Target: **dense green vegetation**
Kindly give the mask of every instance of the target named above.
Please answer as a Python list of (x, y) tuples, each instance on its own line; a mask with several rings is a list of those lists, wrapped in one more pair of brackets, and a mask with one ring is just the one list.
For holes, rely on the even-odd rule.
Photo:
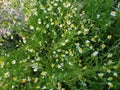
[[(120, 71), (120, 25), (120, 15), (119, 4), (115, 9), (113, 0), (51, 0), (26, 0), (19, 2), (16, 0), (10, 0), (9, 9), (9, 13), (4, 10), (6, 2), (2, 2), (1, 8), (4, 8), (1, 11), (3, 18), (0, 22), (0, 28), (4, 27), (10, 30), (5, 34), (0, 37), (0, 90), (61, 90), (114, 90), (120, 90), (120, 77), (119, 79)], [(12, 10), (18, 10), (16, 11)]]

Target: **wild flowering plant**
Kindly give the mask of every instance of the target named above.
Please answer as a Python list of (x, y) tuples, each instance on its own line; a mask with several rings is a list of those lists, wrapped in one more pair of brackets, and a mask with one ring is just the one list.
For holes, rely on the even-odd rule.
[[(67, 0), (30, 0), (20, 4), (23, 6), (24, 16), (24, 25), (18, 28), (18, 26), (13, 26), (12, 29), (18, 29), (18, 34), (21, 38), (19, 47), (11, 50), (10, 49), (6, 50), (2, 50), (0, 53), (1, 57), (0, 58), (0, 88), (5, 89), (14, 89), (18, 90), (20, 89), (24, 90), (29, 89), (34, 90), (32, 89), (45, 90), (77, 90), (77, 89), (81, 90), (85, 89), (87, 90), (100, 88), (100, 90), (107, 89), (115, 88), (120, 85), (114, 83), (117, 82), (119, 73), (119, 63), (113, 62), (114, 55), (112, 52), (112, 48), (109, 47), (107, 43), (111, 41), (113, 37), (111, 34), (103, 35), (106, 31), (100, 29), (104, 29), (101, 25), (97, 25), (97, 23), (94, 19), (89, 17), (86, 10), (78, 8), (75, 4), (79, 1)], [(97, 19), (100, 19), (101, 16), (97, 14)], [(108, 21), (106, 24), (106, 28), (110, 26), (109, 24), (107, 27)], [(18, 44), (15, 45), (18, 46)]]

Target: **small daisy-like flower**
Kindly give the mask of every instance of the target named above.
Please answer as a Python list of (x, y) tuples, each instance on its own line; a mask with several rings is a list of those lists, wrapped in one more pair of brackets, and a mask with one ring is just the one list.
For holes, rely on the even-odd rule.
[(17, 77), (13, 77), (13, 80), (16, 81), (17, 79)]
[(42, 71), (41, 74), (42, 76), (46, 76), (47, 74), (47, 72), (46, 71)]
[(59, 64), (58, 63), (57, 68), (61, 68), (61, 65)]
[(112, 81), (113, 79), (114, 78), (110, 77), (106, 80)]
[(36, 27), (36, 30), (39, 31), (40, 29), (40, 27)]
[(28, 22), (29, 18), (27, 17), (25, 17), (25, 21)]
[(65, 90), (65, 88), (60, 89), (63, 90)]
[(92, 57), (93, 55), (94, 57), (98, 55), (98, 51), (96, 51), (92, 53)]
[(118, 77), (118, 75), (115, 71), (113, 74), (113, 76)]
[(40, 86), (39, 85), (34, 88), (39, 89), (40, 89)]
[(16, 87), (12, 85), (12, 89), (14, 89)]
[(26, 83), (27, 82), (26, 78), (22, 80), (22, 83)]
[(75, 43), (75, 44), (78, 48), (80, 44), (79, 43)]
[(38, 67), (35, 67), (33, 71), (36, 72), (38, 71)]
[(78, 32), (78, 36), (79, 35), (83, 32), (79, 30)]
[(95, 38), (91, 38), (91, 41), (96, 42), (96, 39)]
[(61, 57), (65, 57), (65, 54), (61, 54)]
[(67, 8), (70, 7), (71, 4), (69, 2), (65, 2), (64, 1), (63, 6)]
[(73, 65), (73, 63), (72, 62), (68, 62), (69, 65)]
[(61, 28), (64, 26), (61, 24), (58, 26)]
[(78, 48), (78, 49), (81, 54), (83, 53), (83, 49), (82, 48)]
[(62, 46), (65, 46), (66, 44), (66, 42), (64, 42), (63, 41)]
[(112, 60), (109, 60), (108, 63), (108, 65), (111, 65), (113, 63)]
[(100, 18), (100, 14), (97, 14), (97, 18)]
[(52, 69), (55, 65), (53, 64), (51, 64)]
[(101, 79), (104, 75), (103, 73), (98, 73), (98, 75)]
[(86, 40), (86, 44), (90, 43), (90, 41), (88, 40)]
[(10, 37), (12, 40), (14, 38), (12, 34)]
[(82, 84), (85, 88), (87, 85), (86, 83), (82, 83)]
[(48, 87), (45, 86), (44, 85), (42, 89), (44, 90)]
[(16, 64), (16, 60), (14, 60), (10, 63), (15, 64)]
[(58, 49), (57, 52), (61, 52), (61, 49)]
[(24, 37), (22, 37), (23, 41), (23, 43), (26, 43), (26, 38)]
[(35, 64), (32, 64), (33, 71), (36, 72), (38, 71), (38, 63), (33, 63)]
[(34, 49), (28, 49), (29, 52), (35, 52)]
[(51, 11), (52, 9), (52, 7), (50, 7), (46, 10)]
[(34, 83), (37, 83), (38, 82), (38, 78), (36, 78), (38, 77), (34, 78)]
[(113, 84), (110, 82), (107, 83), (110, 88), (113, 88)]
[(10, 74), (8, 70), (5, 74), (4, 72), (4, 77), (7, 78), (11, 75)]
[(72, 23), (69, 21), (67, 21), (67, 24), (70, 25)]
[(41, 19), (38, 19), (38, 24), (41, 24)]
[(109, 58), (113, 57), (113, 54), (111, 53), (109, 53), (107, 57)]
[(74, 24), (71, 24), (72, 29), (73, 28), (76, 28)]
[(111, 11), (110, 15), (114, 17), (116, 16), (117, 12), (113, 11)]
[(103, 49), (107, 46), (104, 44), (101, 45), (102, 49)]
[(111, 73), (111, 70), (109, 69), (107, 69), (107, 73)]
[(33, 30), (35, 28), (31, 25), (30, 24), (30, 29)]
[(86, 70), (87, 68), (87, 66), (84, 66), (83, 69)]
[(115, 68), (117, 71), (118, 67), (119, 66), (114, 66), (114, 70)]
[(108, 35), (107, 38), (110, 39), (112, 38), (112, 35)]
[(69, 40), (67, 39), (65, 41), (67, 44)]
[(68, 2), (66, 6), (66, 7), (70, 7), (71, 4)]
[(31, 81), (31, 77), (28, 76), (27, 79), (27, 81)]
[(90, 29), (86, 28), (85, 27), (84, 32), (89, 32), (89, 30)]
[(61, 83), (58, 82), (57, 84), (58, 88), (61, 88), (62, 87)]

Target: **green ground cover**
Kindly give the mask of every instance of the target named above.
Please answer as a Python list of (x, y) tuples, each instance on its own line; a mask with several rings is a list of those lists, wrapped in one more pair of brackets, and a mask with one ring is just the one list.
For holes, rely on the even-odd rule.
[[(67, 0), (26, 0), (19, 2), (16, 0), (10, 0), (9, 5), (5, 6), (7, 2), (1, 2), (2, 4), (0, 13), (2, 14), (2, 18), (0, 22), (0, 28), (5, 28), (9, 29), (6, 34), (0, 37), (0, 90), (62, 90), (120, 90), (120, 77), (119, 79), (120, 72), (120, 15), (119, 4), (114, 8), (114, 4), (113, 0)], [(8, 12), (6, 8), (10, 11)]]

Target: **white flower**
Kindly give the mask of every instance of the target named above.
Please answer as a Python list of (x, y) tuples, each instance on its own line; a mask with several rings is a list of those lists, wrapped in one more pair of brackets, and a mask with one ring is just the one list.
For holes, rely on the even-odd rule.
[(104, 74), (103, 73), (99, 73), (98, 75), (101, 79), (102, 78)]
[(107, 73), (111, 73), (111, 70), (109, 69), (107, 69)]
[(43, 86), (42, 90), (43, 88), (43, 90), (46, 89), (46, 86)]
[(75, 43), (75, 44), (78, 48), (80, 44), (79, 43)]
[(92, 52), (94, 53), (91, 55), (96, 56), (98, 55), (98, 51), (94, 51), (96, 52)]
[(67, 44), (69, 40), (67, 39), (65, 41)]
[(31, 78), (29, 77), (27, 77), (27, 81), (31, 81)]
[(32, 66), (34, 72), (37, 72), (38, 70), (38, 63), (34, 63)]
[(86, 40), (86, 44), (90, 43), (90, 41), (88, 40)]
[(106, 80), (112, 81), (113, 79), (114, 78), (110, 77)]
[(104, 44), (101, 45), (102, 49), (103, 49), (107, 46)]
[(112, 35), (108, 35), (107, 38), (110, 39), (112, 38)]
[(38, 71), (38, 67), (35, 67), (33, 71), (36, 72)]
[(41, 74), (42, 76), (46, 76), (47, 72), (43, 71)]
[(72, 23), (69, 21), (67, 21), (67, 24), (70, 25)]
[(81, 54), (83, 53), (83, 49), (79, 47), (78, 49)]
[(73, 65), (73, 63), (72, 62), (68, 62), (69, 65)]
[(14, 60), (10, 63), (15, 64), (16, 64), (16, 60)]
[(46, 10), (51, 11), (52, 9), (52, 7), (50, 7)]
[(57, 67), (57, 68), (61, 68), (62, 66), (58, 64)]
[(109, 60), (107, 64), (110, 65), (113, 63), (112, 60)]
[(33, 30), (35, 28), (31, 25), (30, 24), (30, 29)]
[(111, 11), (110, 15), (114, 17), (116, 16), (117, 12), (113, 11)]
[(58, 4), (56, 3), (54, 3), (54, 6), (58, 6)]
[(113, 84), (110, 82), (107, 83), (110, 88), (113, 88)]
[(80, 35), (82, 32), (83, 31), (78, 31), (78, 35)]
[(82, 83), (82, 84), (85, 88), (87, 85), (86, 83)]
[(107, 57), (110, 58), (113, 56), (112, 52), (111, 54), (110, 52)]
[(38, 20), (38, 24), (41, 24), (41, 20), (39, 18)]
[(37, 83), (38, 82), (38, 78), (37, 77), (34, 79), (34, 83)]
[(4, 72), (4, 77), (7, 78), (11, 75), (9, 74), (11, 73), (7, 72), (5, 74)]
[(15, 86), (12, 85), (12, 89), (14, 89)]
[(118, 75), (115, 71), (113, 74), (113, 76), (118, 77)]
[(97, 14), (97, 18), (100, 18), (100, 14)]
[(65, 46), (66, 44), (66, 42), (64, 42), (63, 41), (62, 46)]
[(23, 41), (23, 43), (26, 43), (26, 38), (24, 37), (22, 37)]

